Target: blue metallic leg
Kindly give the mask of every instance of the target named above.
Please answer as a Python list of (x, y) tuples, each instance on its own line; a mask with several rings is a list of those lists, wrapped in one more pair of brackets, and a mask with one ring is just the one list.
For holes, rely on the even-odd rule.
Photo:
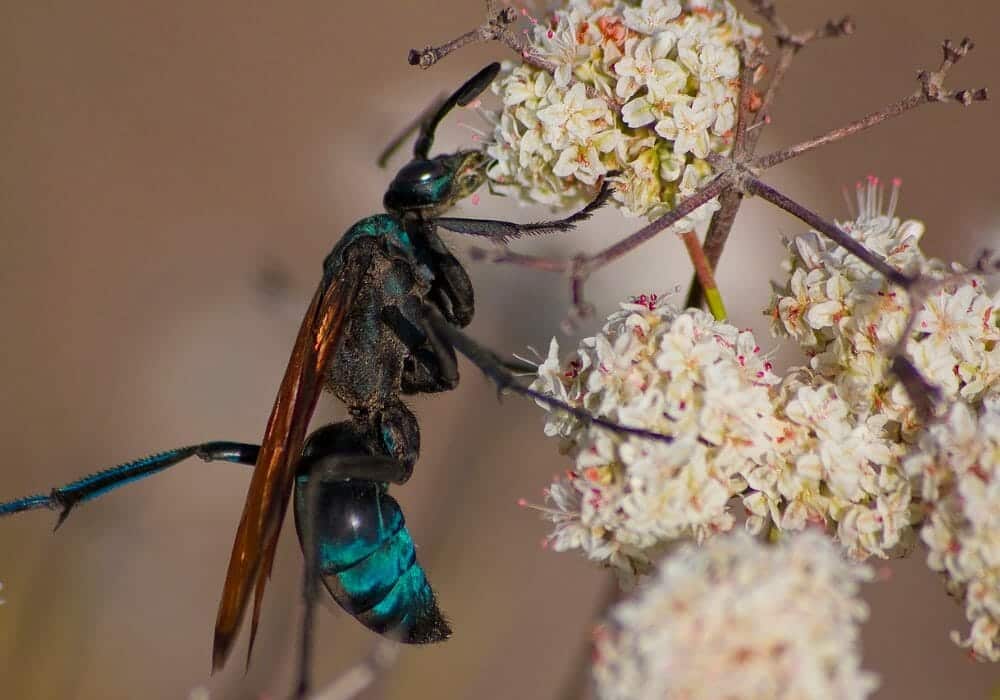
[(206, 461), (224, 461), (252, 466), (256, 463), (259, 445), (222, 441), (215, 441), (175, 449), (116, 466), (88, 476), (61, 487), (53, 488), (48, 495), (38, 494), (0, 504), (0, 517), (34, 509), (46, 508), (60, 511), (56, 529), (62, 524), (76, 505), (82, 502), (95, 499), (119, 487), (160, 472), (192, 456), (196, 456)]

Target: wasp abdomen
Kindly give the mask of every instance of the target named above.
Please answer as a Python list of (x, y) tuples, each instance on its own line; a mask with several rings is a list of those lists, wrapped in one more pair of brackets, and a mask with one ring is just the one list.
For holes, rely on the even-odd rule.
[[(445, 640), (452, 633), (437, 604), (436, 597), (416, 557), (415, 548), (399, 505), (386, 491), (385, 485), (376, 481), (327, 481), (320, 485), (314, 514), (321, 576), (327, 589), (342, 608), (372, 630), (407, 643), (426, 643)], [(298, 522), (304, 517), (305, 499), (301, 487), (296, 501)]]

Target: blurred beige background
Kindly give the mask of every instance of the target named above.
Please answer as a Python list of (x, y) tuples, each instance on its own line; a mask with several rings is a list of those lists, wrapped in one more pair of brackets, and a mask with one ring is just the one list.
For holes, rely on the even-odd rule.
[[(510, 57), (499, 45), (468, 48), (427, 73), (406, 66), (406, 49), (451, 38), (481, 21), (480, 1), (250, 2), (0, 1), (0, 318), (3, 322), (0, 499), (32, 493), (149, 452), (208, 439), (259, 441), (297, 326), (327, 252), (350, 223), (377, 210), (390, 174), (374, 167), (374, 154), (433, 96), (450, 89), (490, 59)], [(56, 536), (52, 513), (33, 513), (0, 522), (0, 698), (182, 698), (202, 684), (217, 698), (283, 697), (291, 687), (301, 562), (290, 527), (282, 540), (250, 671), (244, 676), (245, 633), (226, 671), (208, 676), (214, 613), (250, 470), (195, 461), (78, 510)], [(456, 636), (443, 646), (405, 649), (398, 664), (368, 698), (551, 698), (570, 682), (581, 641), (587, 638), (605, 576), (574, 555), (541, 551), (546, 525), (514, 504), (519, 496), (541, 500), (540, 489), (565, 464), (542, 434), (539, 410), (512, 397), (500, 405), (482, 377), (465, 364), (463, 386), (452, 394), (413, 400), (423, 426), (425, 448), (412, 483), (396, 490)], [(911, 91), (918, 67), (938, 65), (940, 39), (972, 34), (980, 47), (952, 76), (955, 87), (1000, 84), (1000, 5), (991, 2), (786, 0), (781, 6), (792, 26), (804, 28), (849, 11), (859, 23), (854, 38), (814, 46), (802, 55), (777, 106), (765, 148), (819, 133)], [(773, 171), (769, 180), (825, 215), (844, 215), (839, 187), (869, 173), (903, 177), (902, 213), (928, 222), (928, 249), (968, 262), (980, 245), (1000, 243), (998, 107), (994, 103), (967, 109), (933, 106)], [(865, 664), (883, 674), (879, 698), (987, 698), (1000, 687), (1000, 667), (975, 664), (947, 640), (948, 631), (965, 625), (961, 612), (919, 557), (884, 569), (891, 581), (868, 587), (874, 615), (865, 629)], [(471, 264), (479, 301), (473, 335), (505, 354), (546, 345), (567, 308), (564, 281), (535, 272)], [(761, 314), (781, 251), (778, 236), (803, 230), (798, 223), (753, 201), (745, 208), (721, 270), (722, 288), (738, 326), (753, 326), (772, 348)], [(618, 298), (686, 283), (688, 269), (677, 241), (664, 238), (595, 277), (588, 290), (604, 316)], [(366, 653), (373, 636), (338, 611), (322, 615), (315, 680), (329, 680)], [(639, 224), (609, 215), (578, 236), (534, 243), (535, 250), (570, 252), (602, 244)], [(540, 215), (500, 201), (477, 211), (522, 218)], [(469, 142), (452, 119), (441, 148)], [(316, 418), (332, 421), (342, 409), (325, 398)]]

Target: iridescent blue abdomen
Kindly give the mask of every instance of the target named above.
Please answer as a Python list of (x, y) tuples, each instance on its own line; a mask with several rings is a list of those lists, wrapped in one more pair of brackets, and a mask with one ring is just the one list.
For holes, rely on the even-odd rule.
[[(319, 488), (314, 514), (319, 551), (319, 568), (325, 586), (341, 607), (370, 629), (406, 643), (425, 643), (445, 640), (452, 632), (438, 607), (436, 598), (423, 569), (416, 559), (415, 549), (399, 505), (387, 492), (385, 484), (368, 481), (325, 481), (314, 488)], [(296, 490), (296, 522), (301, 534), (301, 524), (306, 516), (306, 478), (300, 475)]]

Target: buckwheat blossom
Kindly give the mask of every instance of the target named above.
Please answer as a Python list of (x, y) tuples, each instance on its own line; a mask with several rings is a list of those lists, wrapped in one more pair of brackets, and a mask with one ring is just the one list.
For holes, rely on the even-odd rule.
[(555, 525), (548, 541), (556, 551), (579, 550), (592, 560), (615, 568), (625, 583), (649, 569), (649, 562), (666, 546), (679, 539), (702, 541), (734, 526), (733, 504), (741, 502), (747, 528), (751, 533), (794, 532), (814, 526), (836, 537), (851, 557), (862, 560), (870, 556), (885, 558), (903, 553), (913, 541), (910, 482), (898, 463), (907, 448), (889, 439), (879, 417), (858, 421), (833, 382), (805, 368), (778, 379), (750, 331), (741, 331), (698, 310), (676, 311), (655, 295), (643, 295), (620, 307), (596, 336), (584, 340), (576, 354), (561, 362), (555, 339), (532, 387), (539, 391), (626, 425), (645, 428), (674, 438), (669, 444), (635, 438), (627, 439), (585, 426), (558, 410), (547, 413), (546, 434), (560, 437), (573, 465), (546, 490), (548, 504), (539, 510)]
[(963, 603), (971, 628), (967, 634), (951, 633), (955, 642), (970, 649), (981, 660), (1000, 661), (1000, 405), (993, 403), (983, 406), (980, 413), (961, 402), (956, 402), (943, 422), (933, 425), (923, 435), (918, 446), (905, 460), (905, 467), (921, 496), (925, 513), (921, 537), (928, 550), (927, 565), (943, 574), (949, 593)]
[(748, 512), (747, 527), (752, 533), (775, 527), (779, 531), (798, 531), (812, 524), (834, 534), (851, 557), (860, 560), (873, 556), (885, 558), (905, 553), (913, 540), (910, 484), (899, 464), (904, 448), (886, 437), (881, 419), (858, 421), (832, 382), (806, 369), (790, 371), (774, 396), (776, 418), (780, 420), (781, 436), (774, 441), (774, 452), (747, 474), (749, 490), (742, 500)]
[(774, 415), (769, 388), (778, 382), (751, 333), (717, 321), (701, 310), (675, 311), (655, 295), (641, 295), (610, 316), (601, 333), (584, 340), (574, 359), (561, 363), (555, 339), (532, 387), (623, 424), (651, 429), (675, 437), (671, 443), (629, 439), (588, 428), (556, 410), (547, 416), (546, 433), (562, 437), (574, 466), (547, 489), (549, 506), (542, 510), (555, 526), (549, 542), (555, 550), (581, 549), (590, 559), (613, 566), (625, 579), (647, 570), (649, 561), (664, 544), (683, 537), (701, 541), (714, 533), (731, 529), (735, 521), (728, 509), (729, 500), (747, 489), (745, 477), (774, 450), (774, 439), (783, 432)]
[[(741, 41), (759, 41), (760, 28), (745, 21), (726, 0), (645, 0), (641, 2), (565, 0), (548, 22), (537, 22), (530, 35), (532, 50), (555, 65), (554, 76), (525, 64), (507, 64), (493, 87), (503, 102), (487, 152), (495, 161), (488, 172), (494, 191), (528, 201), (563, 207), (581, 204), (594, 195), (600, 177), (610, 174), (615, 187), (614, 200), (630, 215), (654, 218), (669, 210), (714, 175), (706, 160), (711, 153), (728, 153), (736, 114)], [(714, 200), (676, 224), (676, 230), (687, 230), (709, 218), (719, 205)]]
[(847, 562), (828, 539), (812, 531), (788, 537), (776, 545), (765, 545), (746, 534), (738, 532), (713, 539), (702, 548), (687, 546), (663, 560), (656, 578), (646, 583), (634, 597), (614, 607), (609, 624), (597, 632), (594, 674), (598, 696), (604, 700), (660, 700), (743, 699), (850, 700), (868, 698), (877, 686), (876, 676), (860, 668), (859, 624), (867, 618), (867, 607), (858, 597), (859, 584), (872, 578), (869, 568)]
[[(775, 333), (793, 338), (809, 356), (810, 369), (833, 383), (858, 422), (878, 420), (888, 438), (912, 444), (924, 426), (904, 389), (890, 369), (890, 354), (904, 331), (912, 308), (905, 292), (889, 284), (864, 263), (813, 231), (789, 243), (790, 258), (786, 261), (787, 279), (774, 287), (771, 303), (765, 312), (770, 315)], [(936, 290), (917, 311), (916, 322), (904, 348), (923, 378), (941, 390), (946, 401), (962, 400), (975, 407), (1000, 389), (1000, 295), (989, 291), (981, 278), (969, 276)], [(859, 218), (839, 224), (847, 233), (905, 273), (939, 280), (962, 269), (925, 256), (918, 246), (925, 226), (915, 220), (901, 221), (893, 215), (899, 186), (896, 182), (888, 212), (878, 210), (882, 195), (876, 178), (869, 178), (867, 186), (859, 186)]]
[(681, 4), (676, 0), (643, 0), (640, 7), (624, 7), (623, 12), (624, 22), (627, 27), (643, 34), (652, 35), (669, 27), (670, 23), (681, 14)]

